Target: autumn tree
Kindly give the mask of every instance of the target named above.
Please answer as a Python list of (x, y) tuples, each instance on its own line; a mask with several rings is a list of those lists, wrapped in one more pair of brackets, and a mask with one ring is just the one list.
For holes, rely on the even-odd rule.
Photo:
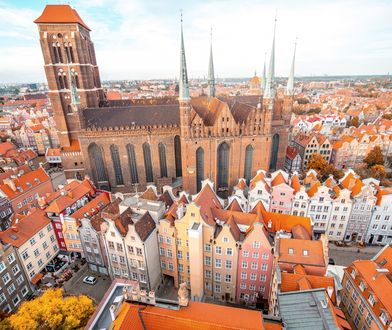
[(343, 175), (342, 171), (338, 170), (333, 164), (329, 164), (324, 158), (322, 155), (318, 154), (313, 154), (310, 158), (308, 163), (307, 164), (307, 168), (309, 169), (313, 169), (318, 172), (319, 175), (324, 179), (325, 179), (330, 175), (332, 174), (335, 178), (336, 179), (340, 179)]
[(359, 127), (360, 124), (358, 116), (353, 117), (348, 123), (348, 126), (351, 127), (351, 126), (358, 127)]
[(370, 176), (378, 180), (382, 181), (386, 176), (385, 167), (382, 165), (375, 165), (370, 168)]
[(392, 120), (392, 113), (390, 113), (382, 115), (382, 117), (383, 119)]
[(369, 168), (370, 168), (375, 165), (383, 165), (384, 163), (384, 156), (383, 156), (381, 148), (379, 146), (375, 146), (367, 155), (364, 160), (364, 163), (366, 163), (368, 167)]
[(30, 330), (41, 329), (46, 330), (59, 329), (64, 330), (79, 329), (84, 327), (94, 311), (93, 301), (88, 297), (83, 295), (79, 296), (74, 296), (64, 297), (62, 289), (48, 289), (42, 296), (30, 301), (24, 302), (16, 313), (3, 320), (0, 324), (0, 329)]

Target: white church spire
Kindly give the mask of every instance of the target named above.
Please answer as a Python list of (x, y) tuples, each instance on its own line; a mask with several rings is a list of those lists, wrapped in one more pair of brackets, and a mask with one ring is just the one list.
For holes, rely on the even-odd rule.
[(296, 53), (297, 39), (296, 39), (294, 47), (294, 51), (293, 56), (291, 68), (288, 79), (286, 91), (286, 95), (294, 95), (294, 82), (295, 64), (295, 57)]

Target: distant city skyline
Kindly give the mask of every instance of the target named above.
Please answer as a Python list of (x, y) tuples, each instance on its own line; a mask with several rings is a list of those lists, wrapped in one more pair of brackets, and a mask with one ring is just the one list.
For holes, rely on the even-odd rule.
[[(245, 77), (253, 75), (255, 70), (261, 75), (264, 62), (264, 54), (267, 53), (267, 66), (271, 47), (273, 24), (276, 9), (278, 17), (276, 41), (276, 76), (287, 76), (291, 62), (295, 38), (298, 37), (296, 76), (347, 75), (383, 75), (391, 71), (392, 47), (392, 23), (390, 19), (392, 5), (390, 1), (351, 0), (337, 1), (277, 1), (273, 2), (250, 0), (240, 1), (191, 1), (183, 2), (174, 0), (169, 3), (156, 0), (143, 1), (139, 0), (98, 0), (91, 4), (88, 0), (70, 1), (91, 30), (102, 80), (173, 79), (179, 76), (179, 14), (182, 7), (184, 18), (184, 34), (189, 77), (194, 78), (207, 76), (210, 35), (210, 27), (213, 26), (213, 41), (215, 72), (217, 77)], [(46, 4), (58, 2), (16, 0), (12, 1), (0, 1), (0, 32), (1, 40), (0, 83), (21, 82), (45, 82), (42, 56), (36, 27), (33, 22), (42, 12)]]

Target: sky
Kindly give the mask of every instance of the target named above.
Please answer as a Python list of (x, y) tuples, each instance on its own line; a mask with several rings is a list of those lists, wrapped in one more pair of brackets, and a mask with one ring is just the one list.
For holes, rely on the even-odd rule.
[[(210, 30), (212, 26), (215, 73), (217, 77), (251, 77), (255, 71), (261, 75), (266, 52), (268, 65), (271, 48), (274, 18), (277, 11), (276, 50), (275, 70), (277, 76), (287, 76), (290, 68), (295, 40), (298, 36), (296, 63), (296, 76), (325, 75), (353, 75), (386, 74), (392, 71), (392, 0), (268, 0), (73, 0), (66, 3), (71, 4), (90, 28), (102, 80), (175, 78), (179, 76), (180, 42), (180, 10), (184, 13), (184, 33), (188, 73), (191, 78), (201, 78), (207, 75), (210, 37)], [(0, 83), (23, 82), (45, 82), (43, 60), (36, 27), (33, 22), (41, 13), (46, 4), (65, 4), (59, 1), (25, 0), (0, 0)]]

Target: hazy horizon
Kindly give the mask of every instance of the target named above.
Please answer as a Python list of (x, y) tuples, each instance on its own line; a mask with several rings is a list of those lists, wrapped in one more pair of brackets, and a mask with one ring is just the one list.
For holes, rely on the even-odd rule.
[[(197, 79), (207, 75), (209, 48), (209, 29), (213, 26), (213, 41), (215, 72), (217, 77), (251, 77), (255, 70), (261, 75), (264, 62), (264, 53), (267, 52), (267, 69), (272, 39), (273, 23), (276, 9), (278, 17), (276, 39), (276, 76), (287, 76), (291, 62), (295, 38), (298, 37), (296, 76), (301, 77), (386, 75), (392, 69), (392, 22), (389, 15), (392, 11), (392, 1), (351, 0), (315, 1), (302, 0), (296, 1), (276, 1), (272, 4), (268, 1), (245, 0), (240, 3), (234, 0), (222, 1), (190, 0), (185, 3), (175, 0), (164, 3), (158, 0), (98, 0), (91, 4), (89, 0), (78, 0), (71, 3), (88, 26), (92, 29), (91, 36), (94, 43), (102, 80), (144, 80), (175, 79), (179, 73), (179, 10), (184, 9), (184, 34), (189, 77)], [(43, 63), (37, 28), (33, 22), (43, 11), (47, 1), (0, 0), (0, 34), (2, 38), (0, 49), (2, 56), (0, 63), (0, 83), (14, 83), (45, 82)]]

